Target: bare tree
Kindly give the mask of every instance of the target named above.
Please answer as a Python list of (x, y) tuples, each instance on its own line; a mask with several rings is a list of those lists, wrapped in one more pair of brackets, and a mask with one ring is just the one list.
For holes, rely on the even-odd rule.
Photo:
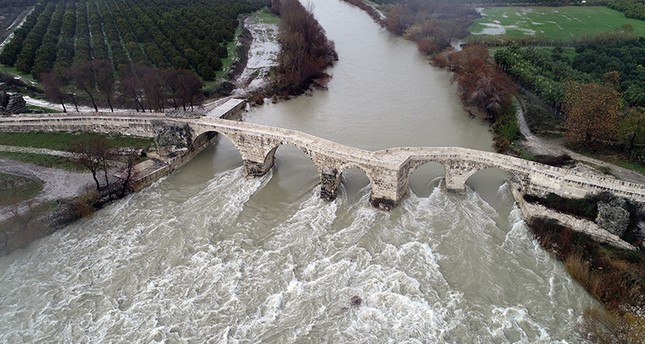
[(186, 110), (186, 106), (190, 105), (192, 111), (193, 107), (195, 101), (201, 93), (201, 89), (203, 85), (199, 78), (193, 72), (182, 69), (178, 71), (177, 80), (178, 89), (177, 87), (178, 96), (182, 104), (184, 110)]
[(279, 11), (281, 18), (280, 34), (278, 40), (281, 46), (281, 50), (278, 56), (278, 76), (276, 81), (278, 89), (294, 94), (302, 93), (313, 80), (325, 76), (324, 69), (332, 64), (337, 57), (333, 43), (326, 38), (324, 30), (316, 20), (311, 12), (306, 9), (296, 0), (280, 0)]
[(95, 72), (95, 79), (96, 87), (105, 95), (107, 103), (113, 113), (114, 112), (112, 102), (112, 98), (114, 94), (115, 86), (114, 72), (113, 67), (111, 62), (107, 60), (93, 60), (92, 63), (93, 69)]
[(179, 74), (177, 69), (169, 69), (167, 70), (163, 70), (160, 74), (163, 84), (164, 88), (167, 92), (167, 97), (169, 102), (174, 109), (178, 109), (179, 105), (179, 96), (178, 91), (179, 85), (178, 78)]
[(75, 141), (71, 147), (71, 151), (75, 153), (75, 159), (76, 163), (88, 169), (91, 173), (96, 185), (97, 192), (101, 192), (101, 186), (97, 176), (98, 172), (102, 170), (104, 172), (105, 176), (106, 185), (108, 185), (108, 166), (109, 168), (111, 158), (110, 147), (106, 139), (102, 137), (99, 138)]
[(146, 109), (144, 104), (145, 94), (143, 84), (143, 76), (149, 67), (133, 64), (120, 67), (119, 80), (120, 92), (123, 97), (123, 102), (128, 104), (128, 99), (133, 102), (138, 113), (139, 109), (144, 113)]
[(121, 182), (120, 195), (122, 197), (134, 190), (133, 185), (134, 180), (138, 177), (138, 172), (134, 169), (138, 156), (133, 153), (128, 153), (125, 158), (125, 166), (119, 176)]
[(60, 77), (52, 73), (45, 73), (41, 75), (41, 81), (43, 85), (45, 97), (51, 100), (59, 102), (62, 106), (65, 113), (66, 113), (65, 100), (69, 97), (63, 90), (63, 84)]
[(160, 76), (159, 70), (152, 68), (147, 68), (143, 77), (143, 89), (145, 94), (145, 98), (148, 108), (150, 112), (157, 111), (164, 111), (164, 106), (163, 85)]
[(67, 70), (68, 75), (74, 87), (87, 93), (96, 112), (98, 112), (98, 108), (96, 102), (95, 96), (96, 88), (96, 80), (94, 67), (91, 61), (84, 61), (76, 63), (69, 68)]

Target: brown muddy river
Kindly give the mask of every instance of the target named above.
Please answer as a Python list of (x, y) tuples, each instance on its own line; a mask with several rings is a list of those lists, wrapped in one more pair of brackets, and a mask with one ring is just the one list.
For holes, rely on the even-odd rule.
[[(0, 343), (39, 342), (90, 343), (103, 342), (254, 343), (579, 343), (578, 322), (582, 311), (594, 302), (532, 238), (513, 203), (501, 171), (485, 170), (472, 177), (467, 195), (445, 194), (440, 188), (442, 168), (432, 163), (414, 172), (411, 195), (393, 212), (381, 212), (368, 206), (369, 182), (361, 170), (347, 172), (339, 199), (330, 203), (318, 199), (316, 168), (300, 150), (289, 146), (278, 148), (276, 167), (268, 176), (248, 180), (241, 176), (241, 158), (230, 142), (222, 139), (186, 166), (153, 186), (31, 245), (28, 249), (0, 258)], [(337, 0), (314, 0), (312, 10), (336, 45), (341, 60), (330, 71), (333, 76), (328, 91), (254, 109), (244, 117), (249, 121), (296, 129), (349, 145), (373, 150), (398, 146), (459, 146), (491, 151), (491, 136), (485, 123), (469, 117), (462, 109), (448, 73), (431, 67), (409, 42), (390, 36), (361, 11)], [(363, 299), (360, 308), (349, 304), (354, 295)]]

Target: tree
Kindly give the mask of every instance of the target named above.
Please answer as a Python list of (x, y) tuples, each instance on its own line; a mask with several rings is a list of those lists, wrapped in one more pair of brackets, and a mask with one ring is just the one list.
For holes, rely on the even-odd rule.
[(607, 72), (603, 74), (603, 82), (609, 86), (613, 87), (614, 89), (618, 89), (620, 82), (620, 73), (617, 71), (613, 70)]
[(281, 50), (277, 58), (278, 62), (276, 83), (278, 89), (290, 94), (300, 94), (315, 79), (325, 76), (324, 69), (332, 64), (337, 57), (333, 43), (326, 38), (324, 30), (316, 20), (311, 12), (307, 10), (296, 0), (280, 0), (280, 8), (281, 24), (278, 40), (281, 46)]
[(618, 129), (618, 137), (620, 141), (625, 147), (628, 154), (631, 154), (635, 147), (639, 138), (641, 142), (645, 141), (645, 108), (640, 107), (638, 108), (630, 108), (625, 115), (621, 118)]
[(41, 82), (43, 86), (44, 90), (45, 97), (51, 100), (58, 102), (62, 105), (64, 111), (66, 114), (65, 100), (69, 97), (62, 89), (62, 83), (59, 77), (51, 73), (46, 73), (41, 76)]
[(112, 98), (114, 94), (115, 85), (114, 72), (112, 64), (109, 60), (92, 60), (91, 63), (95, 72), (95, 80), (97, 88), (105, 95), (108, 105), (110, 108), (111, 112), (114, 112), (112, 102)]
[(146, 68), (143, 77), (143, 88), (145, 95), (145, 99), (148, 108), (150, 112), (157, 111), (164, 111), (164, 97), (162, 84), (160, 76), (159, 70), (155, 68)]
[(101, 186), (97, 176), (98, 172), (103, 170), (107, 187), (108, 184), (108, 168), (109, 168), (112, 156), (109, 144), (105, 138), (99, 136), (99, 138), (80, 140), (73, 143), (70, 150), (75, 153), (74, 159), (76, 163), (88, 169), (91, 173), (96, 185), (97, 192), (101, 192)]
[(132, 152), (131, 152), (125, 156), (124, 161), (125, 166), (121, 172), (117, 176), (121, 183), (120, 192), (119, 196), (122, 197), (134, 190), (133, 183), (138, 176), (138, 171), (134, 168), (137, 160), (138, 156)]
[(87, 93), (96, 112), (98, 112), (98, 108), (96, 102), (96, 76), (94, 67), (91, 61), (84, 61), (76, 63), (67, 69), (67, 73), (74, 87)]
[(122, 104), (128, 104), (130, 99), (132, 101), (137, 112), (138, 112), (140, 108), (143, 113), (146, 109), (144, 104), (145, 94), (143, 86), (143, 77), (147, 72), (148, 67), (135, 64), (120, 67), (119, 80), (120, 91), (122, 98)]
[(618, 121), (618, 113), (620, 105), (620, 94), (613, 87), (597, 83), (590, 83), (570, 82), (566, 84), (565, 102), (564, 111), (566, 115), (566, 138), (570, 143), (583, 145), (589, 147), (599, 140), (609, 140), (615, 137)]
[(203, 84), (195, 74), (189, 71), (182, 69), (178, 71), (177, 80), (177, 95), (182, 104), (183, 109), (186, 110), (187, 105), (190, 105), (192, 111), (196, 99), (200, 96)]
[(513, 81), (504, 73), (491, 61), (490, 56), (486, 47), (479, 45), (470, 45), (461, 51), (451, 54), (448, 58), (448, 65), (455, 73), (455, 79), (458, 84), (459, 93), (461, 97), (466, 103), (477, 107), (483, 110), (489, 118), (495, 120), (503, 110), (511, 104), (512, 96), (515, 91)]

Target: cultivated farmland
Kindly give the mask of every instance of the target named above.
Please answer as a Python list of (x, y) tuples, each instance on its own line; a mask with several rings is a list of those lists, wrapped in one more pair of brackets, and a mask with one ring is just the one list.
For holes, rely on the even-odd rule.
[(0, 63), (16, 68), (20, 72), (37, 76), (53, 69), (63, 70), (75, 62), (91, 60), (109, 60), (117, 71), (121, 65), (132, 63), (152, 65), (162, 69), (173, 68), (192, 69), (204, 79), (211, 80), (222, 67), (222, 59), (227, 58), (227, 44), (233, 40), (239, 14), (252, 12), (260, 8), (266, 3), (261, 0), (60, 0), (56, 1), (39, 1), (21, 28), (15, 31), (14, 37), (4, 48), (0, 54)]
[(604, 7), (589, 6), (591, 7), (497, 7), (481, 9), (482, 18), (478, 19), (468, 30), (475, 36), (497, 35), (515, 38), (532, 37), (550, 40), (570, 41), (576, 38), (587, 36), (591, 36), (623, 30), (627, 24), (631, 25), (634, 34), (645, 37), (645, 21), (627, 18), (620, 12)]

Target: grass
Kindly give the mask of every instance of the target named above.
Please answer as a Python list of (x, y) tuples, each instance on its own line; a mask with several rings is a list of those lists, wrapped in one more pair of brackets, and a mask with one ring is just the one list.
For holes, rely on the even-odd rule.
[(613, 164), (645, 175), (645, 166), (641, 163), (625, 160), (611, 156), (597, 156), (596, 158)]
[(26, 74), (19, 72), (16, 68), (12, 67), (2, 64), (0, 64), (0, 72), (3, 72), (8, 73), (21, 78), (24, 81), (30, 84), (36, 86), (40, 84), (29, 74)]
[(71, 171), (83, 171), (84, 169), (73, 161), (67, 158), (49, 155), (39, 154), (22, 153), (8, 152), (0, 152), (0, 157), (4, 157), (9, 159), (35, 164), (41, 166), (53, 168), (57, 168), (66, 170)]
[(553, 193), (549, 193), (546, 197), (540, 197), (527, 194), (523, 197), (527, 202), (540, 204), (548, 208), (556, 210), (556, 211), (587, 219), (594, 222), (598, 213), (597, 203), (602, 200), (607, 200), (607, 195), (588, 195), (583, 198), (578, 199), (566, 198), (561, 197)]
[(27, 109), (32, 112), (35, 113), (63, 113), (63, 111), (49, 108), (33, 105), (27, 105)]
[[(239, 24), (235, 31), (234, 38), (233, 40), (227, 43), (227, 57), (221, 60), (222, 64), (222, 69), (216, 72), (216, 79), (225, 77), (229, 71), (233, 62), (236, 57), (236, 46), (239, 38), (241, 34), (241, 29)], [(219, 81), (216, 80), (212, 81), (204, 81), (204, 89), (211, 91), (214, 87)]]
[(7, 247), (9, 252), (19, 248), (25, 248), (32, 242), (37, 239), (49, 234), (49, 227), (44, 220), (44, 215), (56, 207), (55, 202), (52, 201), (33, 206), (30, 204), (27, 212), (17, 216), (12, 216), (6, 220), (0, 223), (0, 231), (6, 233), (0, 240), (6, 240)]
[(494, 146), (498, 152), (505, 152), (511, 149), (512, 143), (513, 142), (521, 138), (521, 132), (515, 114), (517, 105), (513, 104), (503, 111), (495, 121), (495, 122), (492, 126), (494, 134)]
[(271, 24), (278, 25), (280, 22), (280, 18), (269, 11), (269, 9), (265, 8), (263, 9), (258, 11), (254, 13), (253, 18), (255, 21), (260, 23), (267, 24)]
[(568, 42), (580, 37), (601, 35), (600, 34), (619, 31), (624, 25), (629, 24), (633, 27), (633, 34), (640, 36), (645, 36), (645, 21), (627, 18), (621, 13), (606, 7), (586, 6), (568, 7), (494, 7), (482, 9), (482, 18), (475, 21), (468, 30), (474, 35), (499, 35), (511, 38), (532, 37), (538, 37), (547, 40), (558, 40)]
[[(69, 150), (70, 145), (79, 140), (91, 140), (103, 136), (99, 134), (89, 133), (82, 133), (78, 134), (70, 133), (54, 133), (32, 132), (26, 133), (2, 133), (0, 136), (0, 145), (17, 146), (22, 147), (45, 148), (64, 151)], [(140, 138), (120, 136), (114, 137), (107, 137), (108, 143), (113, 147), (147, 148), (153, 144), (153, 140), (149, 138)]]
[(576, 152), (592, 158), (610, 163), (645, 175), (645, 164), (636, 161), (630, 160), (627, 154), (619, 148), (607, 147), (601, 147), (595, 150), (594, 151), (577, 147), (570, 147), (575, 148)]
[(0, 173), (0, 192), (3, 196), (0, 199), (0, 206), (5, 206), (21, 202), (37, 196), (42, 191), (43, 183), (39, 181), (23, 177), (8, 174)]

